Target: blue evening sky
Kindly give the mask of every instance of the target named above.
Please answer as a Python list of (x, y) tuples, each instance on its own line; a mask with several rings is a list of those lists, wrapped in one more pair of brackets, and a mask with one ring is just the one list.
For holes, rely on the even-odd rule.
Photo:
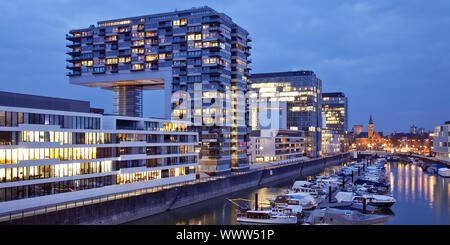
[[(349, 99), (349, 130), (353, 124), (364, 124), (365, 130), (370, 114), (374, 117), (375, 130), (387, 133), (405, 131), (413, 124), (428, 130), (450, 119), (450, 14), (450, 2), (446, 0), (423, 1), (413, 0), (402, 1), (382, 0), (373, 1), (299, 0), (288, 1), (256, 0), (164, 1), (143, 0), (139, 1), (48, 0), (30, 1), (0, 1), (0, 79), (2, 91), (15, 92), (92, 101), (91, 106), (104, 108), (106, 112), (111, 112), (111, 93), (105, 90), (70, 85), (66, 76), (65, 34), (71, 29), (83, 28), (104, 20), (181, 10), (207, 5), (230, 16), (233, 20), (248, 31), (253, 39), (252, 60), (251, 68), (253, 73), (298, 70), (312, 70), (322, 79), (324, 92), (343, 91)], [(163, 117), (163, 97), (161, 92), (145, 92), (144, 116)]]

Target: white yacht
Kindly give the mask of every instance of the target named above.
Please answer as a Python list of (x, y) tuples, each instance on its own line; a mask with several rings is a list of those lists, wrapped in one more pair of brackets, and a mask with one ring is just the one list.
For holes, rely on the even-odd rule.
[(314, 197), (319, 197), (322, 195), (326, 195), (326, 192), (322, 191), (322, 188), (313, 183), (306, 181), (296, 181), (291, 188), (292, 191), (287, 192), (290, 193), (307, 193), (313, 196)]
[(393, 197), (386, 195), (367, 194), (357, 195), (352, 192), (338, 192), (336, 195), (336, 200), (339, 202), (347, 202), (362, 203), (365, 198), (368, 206), (369, 205), (377, 207), (391, 207), (397, 201)]
[(441, 168), (439, 169), (438, 170), (438, 174), (443, 177), (450, 177), (450, 169), (448, 168)]
[(292, 214), (289, 210), (282, 208), (275, 208), (267, 210), (243, 210), (239, 212), (236, 218), (237, 223), (241, 225), (278, 225), (293, 224), (297, 224), (298, 219), (296, 215)]
[(386, 215), (364, 214), (354, 210), (343, 210), (332, 208), (328, 208), (326, 209), (317, 209), (311, 212), (309, 216), (305, 221), (305, 223), (313, 225), (327, 224), (332, 225), (363, 225), (380, 224), (386, 222), (390, 217)]
[(300, 193), (290, 193), (282, 195), (278, 195), (275, 199), (269, 199), (269, 200), (273, 206), (276, 206), (282, 204), (286, 204), (292, 206), (301, 206), (303, 211), (304, 210), (308, 210), (316, 208), (318, 206), (322, 199), (318, 198), (314, 198), (311, 194), (307, 193), (303, 193), (299, 192)]

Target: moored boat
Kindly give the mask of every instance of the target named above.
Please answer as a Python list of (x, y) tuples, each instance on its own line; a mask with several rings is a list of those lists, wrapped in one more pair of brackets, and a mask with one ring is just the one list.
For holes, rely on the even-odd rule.
[(390, 217), (386, 215), (368, 214), (364, 214), (358, 211), (354, 210), (344, 210), (333, 208), (328, 208), (326, 209), (318, 209), (311, 212), (309, 216), (305, 221), (306, 223), (314, 225), (322, 224), (339, 225), (361, 225), (380, 224), (387, 221)]
[(438, 170), (438, 174), (442, 177), (450, 177), (450, 169), (448, 168), (441, 168)]
[(377, 207), (391, 207), (396, 201), (393, 197), (386, 195), (368, 194), (364, 194), (360, 195), (350, 192), (338, 192), (336, 195), (336, 200), (339, 202), (348, 202), (359, 203), (363, 203), (365, 199), (367, 205), (369, 205)]
[(241, 210), (237, 215), (236, 220), (238, 224), (245, 225), (280, 225), (293, 224), (297, 224), (298, 220), (297, 216), (292, 214), (288, 210), (281, 208), (273, 208), (275, 209), (259, 210)]
[(318, 206), (322, 199), (313, 197), (313, 196), (308, 193), (295, 193), (291, 192), (283, 195), (279, 195), (274, 199), (269, 199), (269, 202), (270, 200), (272, 206), (275, 206), (281, 204), (287, 204), (291, 206), (299, 206), (304, 210), (308, 210), (316, 208)]

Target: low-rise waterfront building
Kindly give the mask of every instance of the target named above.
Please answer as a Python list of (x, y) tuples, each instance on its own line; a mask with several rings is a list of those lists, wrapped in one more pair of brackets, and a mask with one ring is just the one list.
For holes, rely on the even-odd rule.
[(198, 145), (198, 132), (187, 132), (188, 124), (158, 119), (99, 114), (100, 110), (90, 108), (90, 102), (1, 92), (0, 97), (0, 202), (79, 191), (98, 188), (100, 194), (102, 187), (140, 182), (145, 182), (146, 188), (195, 179), (195, 171), (198, 164), (198, 154), (193, 148)]
[(450, 163), (450, 121), (446, 121), (444, 125), (436, 126), (434, 132), (433, 147), (433, 151), (435, 155), (435, 157), (439, 159), (447, 162)]
[(285, 162), (296, 159), (302, 159), (305, 155), (304, 134), (302, 131), (294, 130), (263, 129), (252, 131), (250, 138), (250, 163), (255, 164), (273, 162)]

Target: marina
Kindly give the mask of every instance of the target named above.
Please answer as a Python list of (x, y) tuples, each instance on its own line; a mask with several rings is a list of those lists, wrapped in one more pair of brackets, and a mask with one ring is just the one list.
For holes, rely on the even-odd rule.
[[(442, 177), (437, 174), (430, 174), (419, 166), (411, 163), (392, 161), (383, 164), (373, 164), (369, 166), (364, 166), (365, 170), (373, 173), (376, 168), (383, 166), (383, 171), (386, 176), (386, 185), (371, 189), (372, 193), (368, 193), (366, 188), (357, 188), (351, 184), (351, 172), (345, 179), (347, 191), (340, 191), (344, 193), (356, 189), (351, 201), (342, 199), (340, 203), (336, 198), (339, 186), (328, 186), (334, 190), (330, 204), (329, 197), (326, 193), (321, 193), (315, 196), (323, 198), (318, 207), (310, 210), (301, 209), (301, 216), (293, 212), (289, 215), (297, 216), (297, 223), (308, 224), (408, 224), (450, 224), (449, 208), (450, 179)], [(357, 165), (353, 163), (342, 166), (331, 167), (310, 176), (297, 179), (291, 179), (217, 198), (198, 204), (133, 221), (126, 224), (196, 224), (219, 225), (238, 224), (237, 217), (241, 215), (236, 203), (242, 207), (246, 204), (249, 212), (254, 211), (256, 194), (259, 201), (258, 209), (265, 210), (265, 215), (270, 213), (270, 203), (279, 197), (289, 194), (293, 186), (299, 188), (299, 184), (307, 185), (312, 182), (313, 177), (323, 176), (316, 178), (321, 183), (326, 183), (329, 175), (337, 175), (350, 167), (354, 167), (353, 181), (375, 179), (369, 173), (363, 178), (358, 178)], [(357, 196), (364, 198), (368, 203), (353, 201)], [(295, 181), (302, 181), (294, 185)], [(359, 166), (362, 175), (362, 166)], [(234, 203), (227, 200), (235, 200)], [(385, 186), (389, 187), (385, 190)]]

